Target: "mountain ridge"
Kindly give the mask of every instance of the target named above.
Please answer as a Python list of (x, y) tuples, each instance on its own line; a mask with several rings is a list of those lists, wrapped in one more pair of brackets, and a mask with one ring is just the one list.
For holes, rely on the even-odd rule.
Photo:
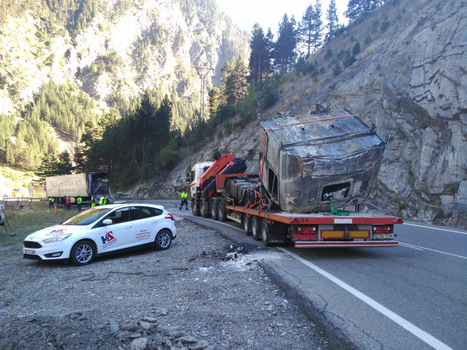
[[(87, 0), (80, 3), (84, 9), (75, 9), (75, 17), (83, 19), (74, 31), (71, 24), (59, 19), (65, 15), (53, 12), (47, 5), (50, 1), (17, 2), (15, 16), (3, 16), (0, 29), (0, 116), (6, 117), (17, 129), (17, 123), (26, 106), (33, 102), (42, 86), (50, 81), (60, 84), (70, 84), (84, 91), (96, 104), (96, 111), (101, 114), (113, 107), (122, 109), (124, 104), (150, 90), (158, 103), (167, 95), (173, 97), (173, 124), (183, 131), (190, 124), (194, 111), (200, 108), (201, 74), (198, 67), (208, 67), (209, 71), (203, 73), (206, 89), (220, 84), (220, 72), (226, 61), (239, 55), (247, 55), (249, 49), (247, 38), (217, 7), (213, 0), (159, 0), (155, 1), (145, 0), (130, 1), (116, 0)], [(50, 7), (55, 10), (68, 3), (63, 1), (54, 1)], [(3, 138), (0, 143), (0, 149), (5, 151), (8, 140)], [(83, 16), (87, 7), (89, 12), (88, 17)], [(79, 124), (77, 134), (82, 133)], [(14, 12), (12, 7), (7, 8), (10, 12)]]

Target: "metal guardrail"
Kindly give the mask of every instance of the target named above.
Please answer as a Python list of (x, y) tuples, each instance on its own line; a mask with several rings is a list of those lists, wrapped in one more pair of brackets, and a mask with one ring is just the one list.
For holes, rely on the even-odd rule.
[(2, 197), (4, 198), (0, 200), (0, 204), (3, 204), (5, 208), (10, 207), (14, 207), (29, 206), (33, 203), (44, 203), (48, 201), (47, 198), (37, 197)]

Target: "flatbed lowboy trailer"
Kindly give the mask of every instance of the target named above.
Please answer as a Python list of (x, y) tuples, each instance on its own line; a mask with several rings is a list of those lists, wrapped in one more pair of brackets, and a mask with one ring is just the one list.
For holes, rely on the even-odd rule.
[(291, 241), (296, 248), (320, 247), (362, 247), (367, 246), (378, 247), (397, 246), (398, 242), (393, 239), (398, 236), (394, 233), (394, 224), (402, 224), (402, 218), (389, 216), (378, 216), (367, 214), (350, 212), (348, 216), (341, 216), (324, 213), (306, 214), (299, 214), (283, 212), (260, 212), (256, 209), (248, 209), (244, 207), (226, 204), (226, 218), (242, 224), (246, 234), (252, 234), (255, 239), (262, 239), (266, 245)]

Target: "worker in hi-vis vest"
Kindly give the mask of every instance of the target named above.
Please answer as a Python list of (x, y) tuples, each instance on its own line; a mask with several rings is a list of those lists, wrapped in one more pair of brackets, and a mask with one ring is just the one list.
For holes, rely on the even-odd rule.
[(78, 197), (76, 201), (77, 205), (77, 211), (79, 212), (81, 211), (82, 201), (83, 201), (81, 197)]
[(179, 210), (181, 210), (184, 204), (185, 206), (186, 204), (186, 210), (188, 210), (188, 202), (187, 197), (188, 199), (188, 195), (186, 191), (187, 190), (184, 190), (181, 195), (181, 201)]

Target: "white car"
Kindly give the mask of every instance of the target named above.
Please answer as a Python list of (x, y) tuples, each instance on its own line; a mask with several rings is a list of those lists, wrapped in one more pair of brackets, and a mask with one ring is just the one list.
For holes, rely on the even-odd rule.
[(90, 263), (98, 255), (143, 245), (151, 245), (160, 250), (169, 248), (172, 241), (176, 236), (176, 229), (173, 216), (161, 206), (148, 204), (115, 204), (97, 207), (86, 210), (72, 217), (61, 224), (37, 231), (27, 236), (24, 241), (23, 257), (27, 259), (45, 260), (69, 260), (76, 265), (84, 265)]

